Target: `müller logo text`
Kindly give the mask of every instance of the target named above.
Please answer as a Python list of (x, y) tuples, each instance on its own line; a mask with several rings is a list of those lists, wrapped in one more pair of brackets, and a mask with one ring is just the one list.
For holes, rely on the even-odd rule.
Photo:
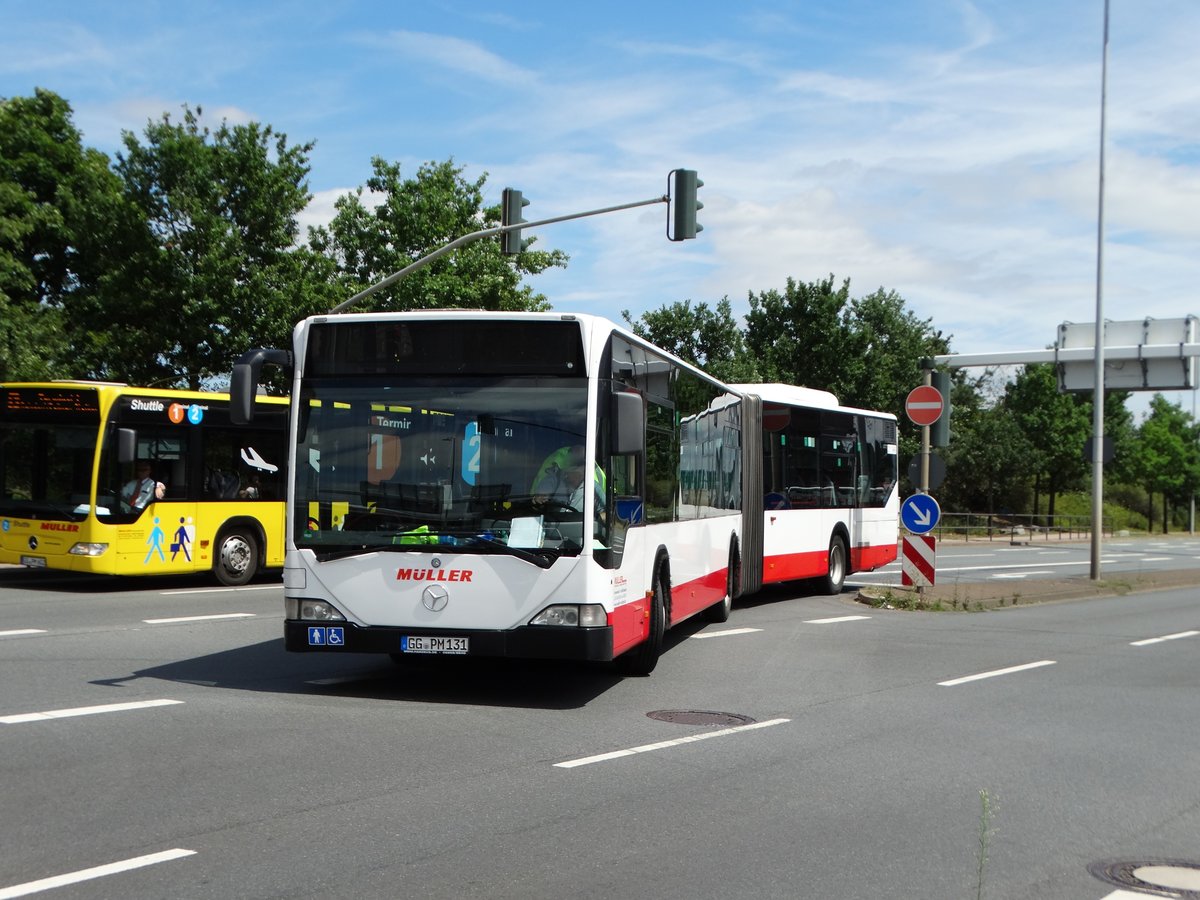
[(413, 581), (469, 582), (472, 580), (473, 570), (447, 569), (400, 568), (397, 574), (396, 580)]
[(78, 532), (81, 527), (77, 524), (73, 524), (53, 522), (43, 522), (41, 525), (41, 530), (49, 531), (68, 532)]

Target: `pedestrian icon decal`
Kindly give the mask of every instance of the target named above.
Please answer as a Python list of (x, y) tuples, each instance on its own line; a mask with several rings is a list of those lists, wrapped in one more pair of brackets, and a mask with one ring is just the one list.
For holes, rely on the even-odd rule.
[(155, 517), (154, 522), (154, 526), (146, 542), (150, 547), (143, 564), (148, 564), (156, 552), (161, 562), (165, 562), (166, 558), (163, 549), (163, 545), (165, 533), (160, 526), (160, 519)]

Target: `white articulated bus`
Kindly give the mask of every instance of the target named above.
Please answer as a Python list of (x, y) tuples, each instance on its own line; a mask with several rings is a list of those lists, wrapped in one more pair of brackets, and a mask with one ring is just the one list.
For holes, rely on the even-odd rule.
[(608, 661), (629, 674), (648, 674), (657, 664), (665, 630), (700, 612), (724, 622), (734, 598), (772, 581), (819, 576), (836, 592), (849, 570), (879, 566), (896, 558), (896, 425), (894, 417), (840, 408), (832, 395), (779, 385), (729, 387), (606, 320), (584, 315), (466, 311), (316, 315), (296, 325), (293, 352), (252, 351), (234, 368), (234, 417), (248, 415), (263, 362), (292, 366), (290, 471), (285, 577), (285, 647), (294, 651), (389, 653), (397, 660), (428, 653)]

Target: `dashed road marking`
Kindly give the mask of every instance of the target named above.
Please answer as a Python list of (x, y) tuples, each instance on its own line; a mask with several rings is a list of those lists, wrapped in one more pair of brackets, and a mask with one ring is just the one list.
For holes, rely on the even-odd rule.
[(1131, 646), (1146, 646), (1178, 639), (1192, 637), (1200, 635), (1200, 631), (1191, 630), (1158, 637), (1131, 642)]
[(1044, 660), (971, 675), (945, 681), (938, 682), (939, 686), (954, 686), (966, 683), (1024, 671), (1056, 664), (1054, 660)]
[(0, 724), (18, 724), (47, 721), (57, 719), (93, 715), (114, 712), (136, 710), (171, 705), (180, 705), (183, 701), (167, 699), (119, 703), (18, 714), (0, 717)]
[(760, 628), (746, 627), (730, 629), (720, 631), (699, 633), (689, 636), (694, 639), (703, 639), (717, 637), (725, 637), (763, 631)]
[(193, 855), (197, 851), (177, 848), (170, 850), (107, 864), (0, 889), (0, 900), (22, 897), (48, 890), (112, 875)]
[(687, 736), (682, 738), (635, 747), (557, 763), (553, 766), (561, 768), (572, 768), (594, 764), (643, 753), (666, 749), (714, 738), (723, 737), (746, 731), (770, 727), (790, 722), (786, 717)]
[(256, 614), (246, 613), (228, 613), (226, 614), (200, 615), (193, 616), (149, 619), (144, 619), (143, 622), (147, 624), (170, 624), (211, 620), (234, 619), (256, 617)]

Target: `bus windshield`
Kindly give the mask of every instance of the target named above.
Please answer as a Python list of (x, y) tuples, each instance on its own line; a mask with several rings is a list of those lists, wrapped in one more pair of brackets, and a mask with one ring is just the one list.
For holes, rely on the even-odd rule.
[(96, 425), (60, 424), (42, 424), (0, 421), (0, 515), (35, 519), (48, 518), (81, 522), (88, 513), (89, 493), (97, 432)]
[(406, 378), (400, 383), (358, 377), (347, 379), (321, 378), (307, 382), (299, 401), (294, 534), (297, 548), (311, 548), (322, 558), (386, 549), (399, 551), (441, 545), (468, 552), (538, 552), (540, 560), (578, 553), (586, 546), (582, 515), (584, 491), (597, 489), (594, 475), (583, 471), (587, 394), (585, 380), (547, 377), (473, 378), (426, 380)]
[(98, 397), (95, 388), (62, 385), (11, 385), (0, 390), (0, 515), (36, 519), (54, 519), (80, 521), (87, 516), (91, 481), (100, 418)]

